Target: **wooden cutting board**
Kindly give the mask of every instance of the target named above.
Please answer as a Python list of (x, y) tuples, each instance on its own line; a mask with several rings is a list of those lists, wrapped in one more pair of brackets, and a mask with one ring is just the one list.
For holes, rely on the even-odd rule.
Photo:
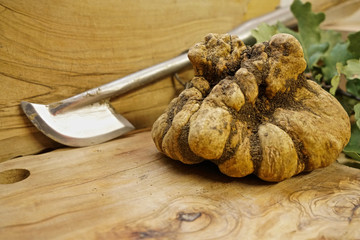
[(300, 175), (279, 183), (266, 183), (253, 176), (237, 179), (222, 175), (214, 164), (204, 163), (196, 165), (186, 165), (168, 158), (158, 152), (153, 144), (149, 131), (140, 131), (104, 144), (83, 148), (59, 150), (39, 155), (23, 157), (6, 162), (0, 163), (0, 174), (1, 182), (14, 182), (20, 179), (11, 178), (12, 173), (23, 173), (22, 178), (26, 177), (27, 170), (31, 174), (25, 179), (16, 183), (0, 184), (0, 239), (203, 239), (360, 239), (360, 170), (335, 163), (326, 168)]

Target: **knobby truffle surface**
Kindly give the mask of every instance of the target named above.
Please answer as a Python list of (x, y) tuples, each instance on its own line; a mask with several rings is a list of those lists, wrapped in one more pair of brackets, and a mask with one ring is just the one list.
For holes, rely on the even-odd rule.
[(335, 98), (314, 82), (305, 78), (304, 72), (306, 65), (301, 45), (293, 36), (286, 34), (275, 34), (269, 42), (258, 43), (251, 47), (245, 45), (238, 37), (229, 35), (208, 34), (203, 41), (190, 48), (188, 55), (195, 72), (195, 76), (187, 87), (177, 98), (173, 99), (166, 110), (155, 122), (152, 129), (152, 137), (158, 150), (171, 158), (189, 164), (198, 163), (205, 160), (213, 161), (224, 174), (235, 177), (241, 177), (254, 173), (260, 178), (267, 181), (281, 181), (304, 171), (308, 171), (327, 166), (334, 162), (350, 138), (350, 122), (347, 114)]

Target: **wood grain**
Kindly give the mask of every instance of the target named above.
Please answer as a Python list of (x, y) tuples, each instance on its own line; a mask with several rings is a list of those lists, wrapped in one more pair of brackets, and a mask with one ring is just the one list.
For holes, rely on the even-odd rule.
[[(122, 1), (110, 0), (103, 2), (92, 0), (71, 1), (67, 0), (54, 1), (38, 0), (0, 0), (0, 154), (0, 162), (19, 156), (33, 154), (60, 146), (41, 134), (25, 117), (19, 105), (22, 100), (46, 104), (63, 99), (178, 55), (187, 49), (209, 32), (226, 32), (248, 19), (258, 16), (272, 10), (279, 4), (279, 0), (227, 0), (226, 2), (213, 0), (195, 2), (191, 0), (175, 1), (169, 2), (164, 0), (156, 1), (126, 0)], [(162, 112), (173, 97), (183, 88), (169, 77), (151, 85), (112, 100), (115, 110), (125, 116), (138, 128), (149, 127)], [(338, 11), (329, 12), (335, 17), (328, 18), (325, 28), (345, 29), (351, 31), (359, 27), (356, 13), (358, 0), (319, 1), (311, 0), (316, 11), (325, 10), (343, 3), (347, 5)], [(184, 75), (190, 77), (188, 70)]]
[(158, 152), (151, 139), (149, 131), (142, 131), (101, 145), (77, 149), (65, 149), (39, 155), (23, 157), (0, 163), (0, 172), (13, 169), (26, 169), (31, 173), (25, 180), (10, 184), (0, 184), (0, 239), (174, 239), (360, 239), (360, 170), (335, 163), (328, 167), (294, 177), (288, 180), (275, 184), (266, 183), (251, 175), (241, 179), (231, 178), (221, 174), (215, 165), (208, 163), (193, 165), (186, 165), (168, 158)]
[[(209, 32), (226, 32), (248, 19), (273, 10), (278, 4), (280, 0), (252, 0), (202, 1), (185, 0), (168, 2), (164, 0), (156, 1), (128, 0), (121, 1), (111, 0), (104, 1), (86, 0), (75, 1), (67, 0), (54, 1), (40, 0), (0, 0), (0, 156), (0, 162), (20, 155), (32, 154), (57, 145), (42, 137), (22, 113), (19, 105), (22, 100), (46, 104), (63, 99), (150, 66), (178, 55), (200, 40)], [(166, 78), (160, 82), (116, 99), (113, 102), (115, 109), (126, 117), (138, 128), (149, 127), (161, 113), (172, 98), (176, 96), (180, 86), (174, 86), (172, 78)], [(16, 147), (20, 141), (23, 148)]]

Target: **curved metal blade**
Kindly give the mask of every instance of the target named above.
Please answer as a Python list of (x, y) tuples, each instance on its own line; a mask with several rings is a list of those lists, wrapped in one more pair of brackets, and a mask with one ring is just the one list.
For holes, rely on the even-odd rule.
[(115, 113), (108, 102), (96, 103), (66, 112), (63, 113), (51, 114), (49, 105), (36, 104), (23, 101), (21, 105), (25, 113), (30, 120), (39, 130), (52, 139), (67, 146), (79, 147), (92, 145), (110, 140), (136, 128), (127, 120), (119, 114)]

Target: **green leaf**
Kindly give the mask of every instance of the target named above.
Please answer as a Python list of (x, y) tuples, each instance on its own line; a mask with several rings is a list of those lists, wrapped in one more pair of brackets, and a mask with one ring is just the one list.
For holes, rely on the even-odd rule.
[(348, 35), (348, 38), (350, 43), (348, 47), (349, 52), (351, 52), (354, 56), (355, 58), (359, 58), (360, 56), (360, 31), (359, 31), (355, 33), (353, 33)]
[(277, 33), (278, 33), (276, 25), (269, 25), (266, 23), (262, 23), (255, 29), (251, 31), (252, 36), (255, 37), (256, 41), (259, 42), (264, 42), (270, 40), (271, 37)]
[(342, 42), (343, 42), (341, 33), (331, 30), (321, 30), (320, 34), (321, 36), (321, 41), (323, 42), (327, 42), (329, 45), (329, 49), (332, 49), (337, 43)]
[(348, 156), (356, 160), (360, 161), (360, 130), (356, 125), (352, 125), (351, 130), (351, 137), (348, 144), (347, 145), (343, 150), (344, 153)]
[(327, 51), (323, 58), (324, 66), (323, 65), (322, 70), (324, 77), (324, 81), (329, 81), (333, 76), (337, 74), (336, 64), (339, 62), (345, 65), (347, 60), (352, 58), (353, 57), (351, 53), (347, 50), (349, 43), (347, 42), (344, 43), (340, 42), (334, 46), (331, 50)]
[(337, 74), (335, 75), (334, 76), (331, 80), (331, 86), (332, 86), (329, 91), (331, 94), (335, 96), (335, 94), (340, 82), (341, 72), (343, 67), (342, 63), (336, 63)]
[(276, 25), (276, 26), (278, 30), (278, 32), (283, 33), (291, 34), (292, 35), (300, 41), (300, 37), (299, 33), (292, 30), (285, 26), (283, 23), (279, 22)]
[(314, 66), (317, 66), (317, 64), (319, 61), (323, 56), (325, 51), (328, 49), (329, 45), (328, 43), (317, 43), (319, 44), (314, 44), (309, 47), (308, 50), (309, 59), (308, 60), (308, 66), (311, 70)]
[(317, 83), (319, 84), (320, 83), (322, 78), (323, 78), (323, 75), (319, 73), (320, 74), (316, 74), (314, 78)]
[(354, 110), (355, 114), (354, 115), (357, 127), (360, 129), (360, 103), (359, 103), (354, 106)]
[(360, 161), (360, 154), (356, 152), (348, 151), (344, 150), (344, 153), (349, 157), (355, 160)]
[(354, 106), (360, 101), (358, 101), (355, 99), (344, 95), (340, 95), (340, 94), (336, 96), (337, 99), (340, 103), (346, 112), (350, 115), (354, 114)]
[(329, 91), (332, 95), (336, 95), (335, 94), (340, 82), (340, 75), (335, 75), (331, 80), (331, 86), (332, 86)]
[(360, 59), (351, 59), (346, 62), (347, 64), (346, 66), (342, 67), (341, 72), (342, 73), (346, 76), (346, 78), (351, 80), (356, 78), (359, 79), (360, 79)]
[(320, 23), (325, 20), (325, 13), (313, 13), (311, 9), (311, 3), (308, 2), (304, 4), (299, 0), (294, 0), (291, 6), (291, 10), (298, 21), (298, 27), (300, 35), (300, 42), (303, 47), (305, 58), (309, 64), (310, 53), (311, 55), (314, 52), (309, 52), (309, 48), (314, 44), (319, 44), (321, 39), (321, 32), (319, 27)]
[(360, 79), (355, 79), (347, 81), (346, 86), (347, 92), (348, 92), (354, 95), (355, 96), (360, 97)]

